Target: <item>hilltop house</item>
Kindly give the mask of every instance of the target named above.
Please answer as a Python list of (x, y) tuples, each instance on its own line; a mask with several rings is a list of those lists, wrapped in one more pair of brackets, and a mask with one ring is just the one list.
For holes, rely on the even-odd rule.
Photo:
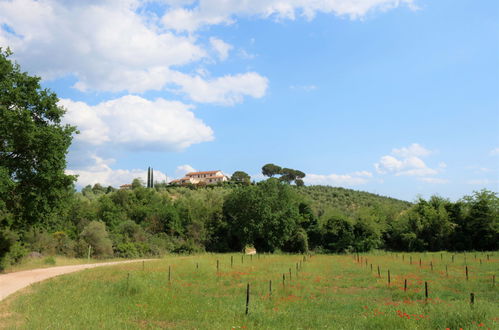
[(183, 178), (176, 180), (171, 181), (170, 184), (178, 184), (182, 185), (187, 184), (197, 184), (201, 183), (208, 184), (216, 184), (220, 182), (224, 182), (229, 180), (228, 176), (226, 176), (220, 169), (215, 171), (191, 172), (186, 174)]

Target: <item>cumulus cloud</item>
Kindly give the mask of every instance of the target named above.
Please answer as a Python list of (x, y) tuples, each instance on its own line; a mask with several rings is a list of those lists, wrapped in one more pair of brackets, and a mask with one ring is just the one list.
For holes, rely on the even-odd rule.
[(59, 103), (67, 109), (65, 118), (66, 122), (78, 127), (80, 134), (75, 136), (75, 141), (96, 146), (106, 144), (122, 147), (126, 149), (163, 150), (168, 151), (185, 149), (193, 144), (214, 140), (212, 129), (206, 125), (191, 112), (191, 106), (175, 101), (170, 101), (159, 98), (153, 101), (147, 100), (138, 96), (128, 95), (123, 97), (91, 106), (83, 102), (77, 102), (67, 99), (62, 99)]
[(343, 186), (351, 186), (362, 185), (368, 183), (370, 178), (372, 177), (372, 173), (365, 171), (361, 171), (348, 174), (328, 174), (324, 175), (320, 174), (307, 174), (304, 179), (304, 183), (311, 185), (320, 185)]
[[(244, 96), (263, 97), (268, 84), (267, 79), (254, 72), (235, 74), (213, 78), (208, 81), (199, 76), (186, 76), (181, 67), (208, 58), (208, 52), (203, 35), (195, 33), (179, 33), (179, 31), (196, 32), (200, 27), (218, 24), (231, 24), (241, 17), (253, 16), (281, 20), (303, 16), (311, 20), (318, 13), (334, 14), (358, 19), (375, 10), (386, 10), (404, 5), (413, 6), (415, 0), (327, 0), (321, 1), (299, 0), (280, 0), (230, 1), (210, 0), (191, 1), (173, 0), (112, 0), (90, 1), (38, 0), (0, 1), (0, 47), (10, 46), (14, 51), (16, 58), (24, 68), (47, 79), (53, 79), (69, 76), (76, 76), (75, 88), (81, 91), (100, 91), (140, 93), (152, 90), (164, 90), (180, 82), (179, 90), (197, 102), (207, 102), (231, 105), (242, 101)], [(228, 58), (232, 46), (217, 38), (208, 36), (210, 46), (222, 61)]]
[(171, 81), (180, 86), (178, 91), (189, 95), (192, 100), (202, 103), (212, 103), (224, 105), (232, 105), (243, 101), (244, 96), (250, 96), (256, 98), (260, 98), (264, 96), (268, 86), (268, 79), (255, 72), (233, 75), (227, 75), (210, 80), (204, 79), (199, 76), (192, 76), (178, 72), (174, 72), (171, 77)]
[(188, 8), (181, 7), (168, 0), (166, 2), (171, 4), (172, 8), (163, 16), (162, 21), (166, 27), (179, 31), (193, 32), (204, 26), (220, 24), (228, 25), (234, 23), (238, 17), (256, 16), (262, 18), (272, 18), (276, 20), (293, 20), (300, 15), (310, 20), (318, 13), (333, 14), (339, 16), (346, 16), (352, 19), (358, 19), (364, 17), (370, 12), (375, 10), (384, 11), (398, 7), (404, 4), (413, 9), (417, 9), (414, 0), (325, 0), (321, 1), (299, 0), (267, 0), (239, 1), (201, 0), (197, 1), (195, 6)]
[[(147, 175), (147, 170), (141, 169), (134, 169), (130, 170), (120, 169), (112, 169), (111, 166), (115, 161), (114, 159), (104, 159), (94, 154), (91, 157), (95, 163), (83, 169), (73, 170), (68, 169), (65, 173), (72, 175), (77, 175), (77, 185), (81, 187), (88, 185), (92, 185), (99, 183), (104, 186), (110, 185), (116, 187), (118, 187), (123, 184), (129, 184), (136, 178), (140, 178), (144, 181), (146, 181)], [(169, 179), (165, 174), (158, 170), (154, 170), (154, 178), (156, 182), (170, 181)]]
[(229, 44), (224, 42), (223, 40), (213, 37), (212, 36), (209, 40), (212, 47), (216, 52), (218, 56), (218, 58), (222, 61), (226, 60), (228, 58), (229, 52), (233, 47)]
[(144, 77), (137, 79), (136, 75), (148, 76), (148, 87), (154, 85), (150, 80), (161, 87), (161, 80), (158, 81), (158, 70), (174, 65), (184, 65), (205, 57), (206, 53), (191, 37), (179, 36), (169, 31), (159, 31), (146, 16), (139, 15), (137, 11), (140, 1), (122, 1), (112, 0), (95, 2), (95, 1), (14, 0), (0, 2), (0, 25), (5, 24), (12, 28), (15, 33), (10, 33), (4, 29), (0, 29), (0, 46), (11, 46), (23, 67), (48, 79), (71, 74), (76, 75), (79, 81), (76, 87), (80, 89), (88, 88), (109, 90), (113, 83), (125, 79), (131, 91), (143, 90)]
[(430, 155), (432, 152), (429, 150), (416, 143), (412, 143), (409, 147), (398, 148), (400, 149), (394, 148), (392, 151), (392, 153), (401, 157), (407, 158), (412, 157), (424, 157)]
[[(200, 76), (191, 76), (181, 72), (182, 66), (190, 64), (208, 57), (207, 52), (199, 43), (198, 36), (183, 36), (165, 28), (156, 16), (143, 9), (149, 2), (134, 0), (121, 1), (115, 0), (98, 1), (14, 0), (0, 2), (0, 47), (11, 47), (18, 62), (27, 70), (49, 80), (71, 75), (75, 76), (77, 80), (73, 87), (81, 91), (100, 91), (141, 93), (151, 90), (161, 90), (176, 87), (196, 102), (211, 102), (229, 105), (242, 101), (244, 96), (263, 97), (267, 85), (267, 79), (254, 72), (230, 75), (205, 80)], [(232, 46), (219, 39), (212, 37), (209, 42), (220, 60), (225, 60), (228, 56)], [(175, 5), (186, 4), (177, 1)], [(212, 98), (204, 96), (214, 94)]]
[[(392, 149), (391, 155), (382, 156), (378, 162), (373, 165), (379, 174), (393, 174), (397, 176), (405, 175), (406, 176), (422, 176), (435, 175), (439, 173), (439, 169), (430, 168), (421, 158), (430, 155), (432, 152), (415, 143), (407, 147)], [(445, 163), (441, 162), (439, 165), (440, 170), (446, 167)]]

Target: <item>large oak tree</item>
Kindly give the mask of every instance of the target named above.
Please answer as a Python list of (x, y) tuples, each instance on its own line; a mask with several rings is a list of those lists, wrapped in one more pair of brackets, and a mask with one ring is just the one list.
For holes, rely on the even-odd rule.
[(65, 174), (67, 152), (72, 140), (72, 134), (76, 132), (76, 127), (61, 123), (65, 110), (59, 106), (56, 94), (47, 89), (41, 89), (39, 77), (31, 76), (21, 70), (20, 66), (9, 59), (10, 50), (3, 51), (0, 47), (0, 192), (0, 226), (21, 230), (26, 229), (35, 224), (49, 227), (54, 226), (57, 221), (56, 213), (64, 204), (67, 196), (72, 190), (75, 177)]

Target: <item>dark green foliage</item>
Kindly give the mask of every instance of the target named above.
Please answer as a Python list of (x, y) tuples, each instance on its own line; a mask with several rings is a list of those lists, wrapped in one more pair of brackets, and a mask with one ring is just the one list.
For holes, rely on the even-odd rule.
[(154, 186), (153, 169), (150, 167), (148, 167), (147, 185), (147, 188), (154, 188)]
[(21, 72), (20, 67), (9, 60), (9, 51), (3, 52), (0, 48), (0, 190), (4, 190), (0, 197), (0, 212), (8, 211), (12, 215), (10, 224), (11, 228), (23, 230), (36, 223), (42, 223), (48, 227), (57, 227), (55, 214), (62, 208), (70, 195), (75, 178), (64, 173), (66, 165), (66, 153), (72, 139), (72, 135), (75, 131), (74, 127), (62, 124), (62, 117), (66, 111), (57, 105), (58, 99), (56, 95), (49, 90), (41, 89), (39, 82), (40, 78), (30, 76), (26, 73)]
[(274, 251), (277, 249), (281, 249), (294, 231), (300, 220), (298, 195), (289, 186), (281, 184), (277, 179), (270, 179), (262, 182), (257, 185), (243, 188), (236, 188), (228, 197), (224, 205), (224, 213), (229, 229), (229, 240), (233, 244), (231, 247), (236, 250), (241, 250), (247, 245), (253, 245), (259, 251)]
[(452, 240), (457, 250), (499, 250), (499, 198), (498, 194), (487, 190), (482, 190), (470, 196), (466, 196), (454, 206), (449, 208), (448, 212), (455, 221), (456, 227), (452, 237)]
[(281, 175), (280, 180), (285, 182), (290, 183), (297, 180), (300, 180), (300, 184), (296, 184), (302, 186), (303, 180), (301, 180), (305, 177), (305, 173), (301, 171), (288, 168), (283, 168), (280, 173)]
[(273, 176), (281, 174), (282, 167), (281, 169), (281, 167), (271, 163), (264, 165), (262, 168), (262, 173), (264, 176), (273, 177)]
[(482, 190), (464, 198), (456, 203), (434, 196), (428, 201), (421, 199), (411, 208), (404, 212), (391, 223), (385, 235), (385, 242), (387, 247), (398, 250), (417, 251), (436, 251), (445, 249), (450, 250), (499, 250), (499, 199), (497, 194), (486, 190)]
[(299, 253), (305, 253), (309, 251), (308, 238), (307, 232), (303, 228), (297, 227), (295, 231), (291, 236), (284, 244), (282, 250), (286, 252)]
[(324, 249), (330, 252), (341, 253), (345, 252), (349, 252), (353, 251), (353, 246), (355, 237), (354, 234), (354, 226), (351, 220), (343, 216), (337, 215), (328, 219), (324, 226), (323, 231), (323, 237), (322, 241)]
[(246, 172), (242, 171), (238, 171), (234, 172), (230, 179), (232, 182), (245, 184), (248, 185), (250, 184), (251, 178)]

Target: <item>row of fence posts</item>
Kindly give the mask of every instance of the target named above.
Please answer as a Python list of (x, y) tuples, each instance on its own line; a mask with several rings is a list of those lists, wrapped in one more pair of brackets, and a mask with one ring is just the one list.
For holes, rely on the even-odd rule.
[[(353, 257), (356, 259), (358, 263), (363, 264), (363, 259), (357, 252), (357, 255)], [(469, 269), (467, 265), (465, 267), (465, 274), (466, 280), (469, 280)], [(378, 277), (381, 278), (381, 274), (379, 265), (378, 264), (377, 269)], [(492, 275), (492, 286), (495, 287), (495, 275)], [(433, 273), (434, 268), (433, 265), (433, 261), (430, 261), (430, 268)], [(446, 277), (448, 277), (448, 265), (445, 265), (445, 269)], [(371, 271), (372, 273), (373, 268), (373, 264), (370, 264)], [(365, 265), (367, 268), (367, 258), (365, 258)], [(420, 257), (419, 262), (420, 268), (422, 262)], [(410, 256), (410, 264), (412, 264), (412, 256)], [(404, 255), (402, 255), (402, 258), (404, 258)], [(390, 271), (388, 269), (388, 275)], [(390, 279), (388, 281), (390, 284)], [(388, 277), (390, 277), (389, 274)], [(397, 257), (398, 259), (398, 254)]]
[[(427, 301), (429, 296), (428, 282), (426, 280), (424, 284), (425, 297), (425, 301)], [(475, 294), (470, 292), (470, 305), (473, 306), (475, 302)], [(389, 268), (387, 271), (387, 282), (389, 286), (391, 283), (391, 274)], [(363, 258), (357, 253), (356, 257), (354, 256), (358, 263), (363, 264)], [(465, 269), (466, 280), (469, 280), (469, 272), (468, 267), (466, 264)], [(404, 279), (404, 292), (407, 292), (408, 286), (407, 279)], [(381, 270), (379, 265), (377, 265), (377, 270), (378, 278), (381, 278)], [(495, 275), (492, 275), (492, 287), (495, 287)], [(433, 272), (433, 263), (434, 262), (430, 261), (430, 267)], [(446, 274), (448, 277), (448, 267), (446, 264)], [(373, 266), (371, 262), (370, 267), (372, 273), (373, 270)], [(410, 256), (410, 264), (412, 264), (412, 256)], [(365, 260), (366, 268), (367, 266), (367, 257)], [(421, 268), (421, 257), (419, 263)], [(488, 261), (489, 259), (489, 255), (487, 255)], [(481, 258), (479, 263), (482, 263)], [(454, 262), (454, 256), (452, 256), (453, 260)], [(404, 255), (402, 257), (404, 260)], [(476, 260), (476, 254), (475, 257)], [(398, 254), (397, 257), (398, 259)]]
[[(247, 283), (246, 290), (246, 305), (245, 312), (246, 316), (249, 312), (250, 292), (250, 283)], [(367, 257), (365, 260), (357, 254), (356, 259), (361, 265), (365, 263), (366, 268), (368, 263)], [(427, 301), (429, 296), (428, 283), (426, 280), (424, 285), (425, 295), (425, 300)], [(302, 260), (296, 263), (296, 276), (298, 279), (298, 274), (301, 269), (302, 265)], [(172, 273), (171, 271), (171, 267), (169, 264), (168, 269), (168, 283), (171, 284)], [(473, 307), (475, 300), (475, 294), (470, 292), (470, 303)], [(391, 274), (389, 268), (387, 271), (387, 280), (389, 286), (391, 283)], [(126, 291), (127, 293), (129, 289), (130, 273), (127, 273)], [(269, 280), (269, 297), (272, 298), (272, 280)], [(408, 284), (407, 279), (404, 279), (404, 292), (406, 292), (408, 288)], [(284, 272), (282, 275), (282, 281), (283, 287), (285, 287), (286, 275)], [(467, 281), (469, 278), (468, 266), (465, 266), (465, 272)], [(381, 278), (381, 269), (379, 265), (377, 265), (377, 269), (378, 277)], [(220, 263), (218, 259), (216, 261), (217, 274), (220, 269)], [(293, 280), (292, 279), (292, 272), (290, 267), (289, 270), (289, 281)], [(495, 274), (492, 277), (492, 286), (495, 287)], [(142, 263), (142, 270), (145, 271), (145, 260)], [(231, 256), (231, 269), (233, 266), (233, 256)], [(241, 258), (241, 263), (244, 263), (244, 254)], [(303, 262), (307, 262), (306, 256), (303, 256)], [(199, 263), (196, 262), (196, 269), (199, 269)], [(373, 269), (372, 262), (370, 265), (371, 273)], [(430, 266), (433, 271), (433, 265), (431, 261)], [(448, 269), (446, 264), (446, 273), (448, 276)], [(309, 255), (310, 259), (313, 256)], [(250, 259), (252, 261), (252, 254)], [(412, 255), (411, 257), (411, 264), (412, 262)], [(420, 259), (420, 265), (421, 263), (421, 257)]]

